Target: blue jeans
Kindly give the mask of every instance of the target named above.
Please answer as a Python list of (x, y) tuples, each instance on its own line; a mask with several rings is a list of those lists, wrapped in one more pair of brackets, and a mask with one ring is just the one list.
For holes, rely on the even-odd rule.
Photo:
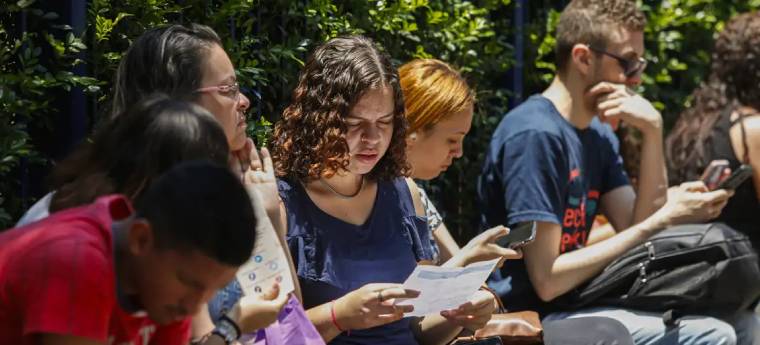
[(237, 279), (233, 279), (229, 284), (222, 289), (217, 291), (216, 295), (208, 302), (208, 308), (212, 321), (216, 324), (220, 317), (227, 313), (238, 301), (243, 295), (242, 289)]
[(746, 311), (727, 318), (719, 318), (707, 316), (688, 316), (681, 318), (676, 326), (668, 327), (664, 324), (661, 313), (606, 307), (599, 307), (570, 312), (561, 312), (548, 315), (544, 320), (556, 320), (581, 317), (594, 316), (608, 317), (619, 321), (628, 328), (636, 345), (760, 345), (760, 318), (757, 314)]

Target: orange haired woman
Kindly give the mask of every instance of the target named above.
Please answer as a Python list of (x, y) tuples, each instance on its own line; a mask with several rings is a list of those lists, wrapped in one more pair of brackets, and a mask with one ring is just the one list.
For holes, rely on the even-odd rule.
[[(407, 140), (407, 160), (411, 168), (410, 178), (422, 180), (430, 180), (447, 170), (454, 160), (463, 156), (463, 141), (471, 126), (476, 96), (459, 72), (444, 62), (434, 59), (416, 59), (399, 68), (400, 82), (404, 97), (406, 115), (409, 125)], [(422, 188), (419, 188), (428, 219), (428, 227), (432, 233), (431, 245), (439, 263), (445, 262), (449, 265), (462, 266), (474, 262), (499, 258), (512, 259), (520, 257), (520, 253), (497, 245), (495, 241), (509, 232), (503, 225), (488, 230), (474, 239), (461, 251), (450, 234), (435, 207), (430, 201)]]
[[(399, 70), (400, 84), (404, 97), (405, 113), (409, 126), (406, 143), (406, 157), (411, 169), (408, 177), (423, 180), (431, 180), (447, 169), (455, 159), (463, 156), (463, 141), (471, 126), (475, 101), (474, 93), (459, 72), (444, 62), (433, 59), (418, 59), (401, 66)], [(474, 262), (499, 258), (509, 259), (520, 258), (520, 253), (497, 245), (495, 241), (509, 232), (504, 226), (493, 227), (474, 238), (461, 250), (447, 230), (440, 215), (425, 194), (423, 188), (418, 188), (428, 221), (428, 229), (432, 232), (431, 245), (439, 263), (444, 261), (451, 266), (462, 266)], [(618, 344), (634, 344), (630, 335), (621, 322), (605, 317), (583, 317), (578, 318), (545, 322), (543, 340), (545, 345)]]

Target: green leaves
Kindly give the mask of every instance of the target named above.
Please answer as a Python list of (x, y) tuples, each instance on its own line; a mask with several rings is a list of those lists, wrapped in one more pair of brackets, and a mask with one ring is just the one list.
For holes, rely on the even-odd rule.
[[(649, 19), (645, 32), (646, 57), (649, 62), (643, 81), (643, 91), (645, 96), (656, 101), (657, 108), (663, 111), (666, 128), (670, 128), (684, 107), (693, 89), (697, 87), (709, 67), (710, 53), (716, 33), (721, 30), (724, 22), (734, 14), (760, 8), (760, 0), (737, 0), (715, 1), (710, 0), (643, 0), (642, 8)], [(537, 46), (536, 53), (537, 59), (535, 66), (538, 78), (543, 83), (548, 83), (554, 75), (553, 52), (555, 43), (554, 32), (560, 13), (554, 9), (549, 9), (546, 16), (538, 20), (546, 25), (542, 30), (534, 30), (530, 35), (530, 41)]]
[(0, 229), (8, 228), (24, 209), (23, 201), (18, 197), (19, 173), (18, 169), (22, 160), (26, 160), (31, 167), (49, 163), (40, 154), (29, 133), (35, 131), (51, 133), (52, 117), (56, 111), (52, 105), (53, 94), (58, 91), (69, 91), (73, 87), (81, 87), (87, 92), (96, 92), (101, 82), (94, 78), (77, 76), (70, 69), (84, 62), (79, 55), (88, 49), (81, 36), (75, 34), (70, 26), (57, 23), (60, 17), (57, 13), (43, 11), (35, 1), (18, 1), (6, 8), (2, 15), (19, 16), (22, 12), (26, 14), (27, 31), (13, 36), (8, 32), (18, 32), (18, 28), (12, 27), (13, 20), (0, 22), (0, 180), (4, 181), (0, 186)]
[[(513, 48), (514, 0), (320, 0), (298, 1), (276, 0), (232, 0), (218, 1), (196, 0), (89, 0), (87, 26), (84, 33), (76, 33), (61, 21), (58, 14), (43, 10), (42, 2), (22, 0), (12, 2), (5, 13), (15, 16), (24, 10), (29, 16), (29, 28), (23, 36), (9, 36), (6, 21), (0, 23), (0, 181), (16, 181), (0, 185), (0, 227), (5, 227), (22, 212), (22, 203), (17, 196), (17, 168), (21, 159), (30, 159), (36, 155), (35, 141), (27, 135), (27, 126), (48, 127), (55, 112), (49, 94), (81, 88), (91, 95), (95, 111), (90, 115), (93, 123), (109, 108), (112, 83), (120, 59), (133, 40), (148, 29), (164, 24), (196, 22), (209, 25), (218, 32), (235, 66), (241, 86), (261, 95), (260, 99), (249, 94), (252, 104), (250, 112), (259, 116), (249, 122), (249, 133), (261, 146), (269, 140), (273, 124), (289, 101), (300, 71), (310, 51), (329, 38), (350, 34), (364, 34), (374, 39), (399, 65), (415, 58), (437, 58), (456, 66), (477, 91), (478, 103), (472, 129), (465, 143), (465, 156), (457, 161), (448, 172), (429, 186), (439, 208), (446, 214), (449, 227), (460, 242), (469, 239), (476, 229), (470, 225), (477, 217), (474, 186), (491, 133), (505, 112), (510, 94), (506, 81), (514, 60)], [(646, 35), (647, 58), (651, 61), (644, 78), (644, 92), (663, 112), (668, 126), (672, 123), (706, 70), (714, 34), (732, 14), (760, 7), (760, 0), (646, 0), (641, 2), (649, 20)], [(525, 88), (527, 94), (540, 90), (548, 84), (556, 71), (554, 63), (555, 29), (563, 0), (527, 2), (525, 37)], [(87, 63), (88, 77), (76, 76), (71, 67)], [(445, 199), (443, 194), (459, 196)], [(435, 193), (443, 190), (455, 193)]]
[(132, 14), (124, 13), (122, 12), (117, 15), (116, 18), (112, 19), (106, 18), (100, 15), (95, 15), (95, 36), (96, 42), (100, 42), (108, 38), (111, 33), (116, 25), (123, 19), (128, 16), (132, 16)]

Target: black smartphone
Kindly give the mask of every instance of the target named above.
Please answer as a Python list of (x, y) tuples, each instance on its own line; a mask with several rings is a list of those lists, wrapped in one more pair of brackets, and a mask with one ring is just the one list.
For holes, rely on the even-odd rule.
[(725, 177), (724, 173), (730, 166), (728, 160), (722, 159), (720, 160), (715, 160), (711, 161), (709, 165), (705, 169), (701, 177), (701, 179), (705, 184), (709, 190), (715, 190), (721, 181)]
[(743, 164), (727, 178), (722, 181), (718, 186), (717, 189), (723, 189), (734, 190), (737, 188), (749, 178), (752, 176), (753, 170), (751, 166), (746, 164)]
[(509, 234), (498, 239), (495, 243), (503, 247), (515, 249), (533, 241), (536, 235), (536, 222), (533, 221), (519, 223), (511, 228)]

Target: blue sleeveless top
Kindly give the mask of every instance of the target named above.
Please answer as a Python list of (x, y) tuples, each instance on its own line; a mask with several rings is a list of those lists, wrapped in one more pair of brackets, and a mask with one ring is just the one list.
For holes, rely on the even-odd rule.
[[(297, 270), (305, 308), (309, 308), (329, 302), (370, 283), (403, 283), (420, 260), (430, 260), (434, 257), (430, 249), (426, 218), (416, 215), (409, 187), (402, 177), (392, 181), (378, 182), (376, 199), (370, 215), (363, 225), (350, 224), (327, 214), (315, 205), (299, 182), (291, 183), (284, 180), (278, 180), (279, 192), (286, 208), (288, 225), (287, 242)], [(410, 317), (392, 323), (364, 330), (352, 330), (350, 337), (344, 332), (328, 344), (334, 345), (351, 344), (372, 345), (376, 344), (395, 345), (418, 344), (410, 328)]]

